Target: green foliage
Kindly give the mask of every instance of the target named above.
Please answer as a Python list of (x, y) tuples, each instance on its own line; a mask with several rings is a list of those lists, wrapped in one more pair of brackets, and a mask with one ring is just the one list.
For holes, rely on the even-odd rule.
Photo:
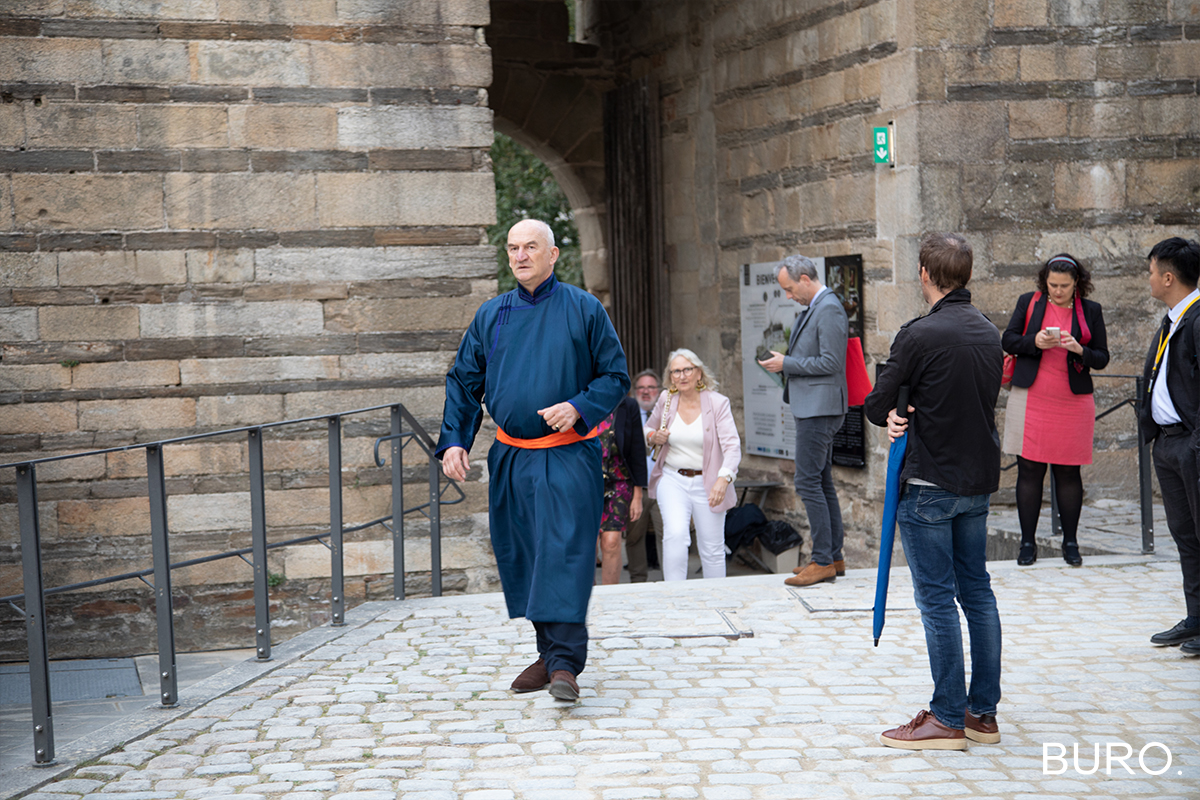
[(569, 202), (546, 166), (529, 151), (504, 134), (496, 133), (491, 151), (497, 198), (497, 223), (488, 229), (488, 242), (497, 247), (499, 288), (502, 293), (515, 287), (516, 283), (509, 266), (505, 248), (509, 227), (526, 218), (543, 220), (552, 227), (560, 254), (554, 271), (560, 281), (584, 287), (578, 234)]
[(272, 572), (268, 571), (267, 579), (268, 587), (270, 588), (274, 588), (279, 586), (286, 582), (286, 576), (281, 573)]
[(62, 367), (70, 369), (80, 365), (80, 361), (72, 359), (67, 359), (59, 362)]

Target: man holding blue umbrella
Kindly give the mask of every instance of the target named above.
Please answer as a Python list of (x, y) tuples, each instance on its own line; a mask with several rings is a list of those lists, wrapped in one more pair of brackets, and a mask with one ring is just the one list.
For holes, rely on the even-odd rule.
[[(1001, 382), (1003, 356), (998, 329), (972, 305), (968, 284), (974, 259), (970, 245), (958, 234), (934, 233), (921, 240), (919, 274), (923, 299), (932, 307), (928, 314), (906, 323), (895, 336), (889, 357), (864, 405), (869, 421), (887, 428), (892, 439), (908, 431), (907, 453), (899, 481), (903, 490), (896, 516), (925, 632), (934, 688), (929, 710), (921, 710), (911, 722), (881, 734), (882, 744), (903, 749), (966, 749), (968, 739), (989, 744), (1001, 741), (995, 715), (1000, 697), (1001, 627), (985, 559), (989, 498), (999, 485), (1000, 447), (993, 414)], [(971, 654), (971, 683), (966, 687), (963, 646), (956, 599), (967, 617)], [(912, 387), (908, 409), (896, 409), (900, 387)]]

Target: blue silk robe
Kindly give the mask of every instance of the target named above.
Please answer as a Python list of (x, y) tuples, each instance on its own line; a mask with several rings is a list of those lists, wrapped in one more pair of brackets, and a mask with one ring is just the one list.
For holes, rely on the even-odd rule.
[[(596, 298), (551, 276), (531, 294), (519, 287), (485, 303), (477, 312), (462, 341), (446, 383), (446, 399), (437, 455), (454, 445), (470, 450), (482, 420), (481, 402), (501, 429), (517, 439), (535, 439), (555, 433), (536, 412), (567, 400), (581, 414), (573, 429), (582, 436), (608, 416), (630, 387), (625, 355), (607, 313)], [(595, 549), (603, 503), (603, 477), (599, 442), (594, 439), (546, 449), (526, 449), (495, 442), (488, 455), (490, 533), (510, 617), (527, 617), (530, 621), (584, 623), (595, 572)]]

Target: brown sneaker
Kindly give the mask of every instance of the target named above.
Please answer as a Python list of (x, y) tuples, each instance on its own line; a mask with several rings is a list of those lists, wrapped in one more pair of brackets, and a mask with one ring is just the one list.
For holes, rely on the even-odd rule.
[(807, 586), (822, 582), (833, 582), (836, 577), (836, 569), (832, 564), (824, 565), (810, 563), (792, 577), (785, 579), (785, 585), (799, 587)]
[(995, 714), (985, 714), (977, 717), (967, 710), (965, 714), (965, 722), (964, 731), (966, 738), (976, 742), (991, 744), (999, 743), (1001, 739)]
[(967, 750), (967, 742), (963, 730), (950, 728), (941, 724), (928, 710), (922, 710), (908, 723), (897, 728), (886, 731), (879, 737), (885, 746), (911, 750), (933, 749), (942, 750)]
[(524, 670), (512, 683), (511, 688), (515, 693), (525, 693), (542, 690), (550, 684), (550, 678), (544, 661), (540, 656), (536, 661)]
[(566, 670), (555, 670), (550, 677), (550, 694), (557, 699), (567, 701), (576, 701), (579, 697), (579, 688), (574, 675)]

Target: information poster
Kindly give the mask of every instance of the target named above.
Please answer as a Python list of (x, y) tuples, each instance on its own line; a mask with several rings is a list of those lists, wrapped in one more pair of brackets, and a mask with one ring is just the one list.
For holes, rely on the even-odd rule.
[[(776, 279), (781, 261), (744, 265), (740, 296), (745, 446), (747, 453), (787, 459), (794, 459), (795, 420), (782, 396), (783, 378), (781, 374), (768, 372), (757, 363), (773, 351), (786, 353), (793, 325), (803, 306), (787, 298)], [(849, 318), (851, 336), (862, 336), (862, 258), (855, 255), (813, 259), (827, 286), (842, 299)], [(848, 414), (846, 423), (834, 439), (834, 462), (846, 466), (865, 466), (865, 445), (862, 412), (859, 406)]]

